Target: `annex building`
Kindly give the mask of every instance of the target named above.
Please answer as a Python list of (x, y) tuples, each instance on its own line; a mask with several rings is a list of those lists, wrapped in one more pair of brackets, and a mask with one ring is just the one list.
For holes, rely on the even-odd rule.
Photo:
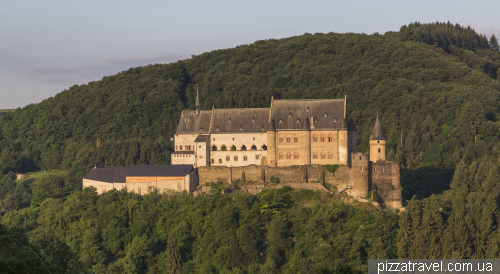
[(253, 165), (263, 165), (271, 167), (277, 167), (318, 164), (331, 164), (350, 165), (350, 152), (356, 152), (357, 132), (353, 121), (348, 119), (346, 111), (346, 99), (278, 100), (271, 100), (270, 108), (250, 108), (199, 110), (199, 101), (197, 96), (196, 110), (183, 110), (174, 139), (175, 149), (171, 156), (171, 164), (190, 164), (195, 167), (210, 166), (224, 166), (233, 167)]
[(112, 189), (120, 190), (125, 189), (136, 192), (138, 194), (145, 194), (149, 192), (153, 189), (163, 192), (171, 190), (175, 192), (181, 192), (185, 190), (189, 192), (193, 191), (196, 186), (196, 176), (194, 176), (194, 169), (192, 165), (134, 165), (127, 167), (94, 167), (83, 179), (83, 188), (92, 186), (96, 188), (97, 192), (101, 194)]

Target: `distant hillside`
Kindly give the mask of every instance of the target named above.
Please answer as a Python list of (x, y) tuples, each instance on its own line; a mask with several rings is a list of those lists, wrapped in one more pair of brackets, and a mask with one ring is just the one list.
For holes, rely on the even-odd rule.
[(389, 32), (383, 35), (347, 34), (309, 34), (277, 40), (264, 40), (230, 49), (214, 51), (170, 64), (158, 64), (134, 68), (86, 85), (72, 87), (38, 104), (30, 105), (6, 115), (0, 119), (0, 172), (58, 169), (78, 166), (84, 170), (96, 165), (121, 165), (155, 163), (169, 163), (173, 144), (167, 140), (174, 134), (181, 109), (194, 109), (195, 91), (199, 87), (202, 108), (268, 107), (271, 98), (342, 98), (347, 94), (349, 115), (353, 117), (358, 129), (358, 150), (367, 151), (370, 132), (376, 113), (380, 114), (388, 143), (388, 158), (402, 162), (407, 168), (429, 165), (444, 168), (453, 168), (461, 158), (465, 148), (470, 144), (481, 150), (497, 153), (500, 149), (498, 129), (500, 85), (496, 78), (500, 55), (485, 37), (470, 29), (450, 24), (413, 24), (402, 27), (400, 32)]

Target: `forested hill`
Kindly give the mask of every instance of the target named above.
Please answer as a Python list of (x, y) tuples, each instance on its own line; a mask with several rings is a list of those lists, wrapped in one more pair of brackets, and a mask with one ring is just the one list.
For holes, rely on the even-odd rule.
[(500, 86), (497, 74), (500, 58), (498, 43), (494, 37), (490, 40), (471, 29), (447, 23), (424, 24), (414, 23), (401, 28), (400, 32), (389, 32), (383, 35), (320, 33), (275, 40), (264, 40), (230, 49), (214, 51), (170, 64), (158, 64), (134, 68), (86, 85), (74, 86), (38, 104), (30, 105), (0, 117), (0, 172), (79, 168), (82, 172), (93, 166), (169, 163), (173, 144), (168, 140), (174, 134), (181, 109), (194, 109), (196, 87), (200, 92), (202, 109), (241, 107), (268, 107), (272, 95), (275, 99), (322, 98), (342, 98), (347, 94), (349, 115), (353, 117), (358, 129), (358, 149), (367, 152), (371, 125), (379, 112), (388, 142), (388, 157), (401, 162), (408, 169), (426, 165), (453, 169), (461, 158), (467, 146), (474, 145), (473, 149), (496, 154), (500, 149), (498, 127)]

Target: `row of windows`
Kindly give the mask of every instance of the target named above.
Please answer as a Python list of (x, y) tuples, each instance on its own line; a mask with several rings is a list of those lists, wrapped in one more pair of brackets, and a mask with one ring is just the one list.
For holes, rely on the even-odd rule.
[(191, 155), (189, 154), (173, 154), (173, 157), (191, 157)]
[[(226, 151), (228, 150), (226, 146), (224, 145), (222, 145), (220, 149), (222, 150), (220, 151)], [(215, 145), (213, 145), (211, 150), (213, 151), (217, 151), (218, 149), (219, 148)], [(230, 147), (231, 152), (232, 151), (236, 151), (237, 149), (235, 145), (234, 145)], [(239, 149), (242, 151), (246, 151), (247, 149), (248, 148), (244, 145)], [(256, 145), (252, 145), (251, 148), (251, 150), (257, 150), (257, 146)], [(267, 146), (266, 145), (262, 145), (261, 149), (263, 150), (267, 150)]]
[(184, 147), (184, 150), (192, 150), (193, 147), (194, 150), (194, 145), (192, 148), (190, 145), (184, 145), (186, 146), (178, 145), (180, 146), (176, 145), (175, 150), (183, 150)]
[[(231, 159), (230, 155), (225, 157), (226, 162), (229, 162)], [(247, 161), (248, 160), (248, 156), (244, 155), (243, 157), (243, 161)], [(259, 160), (260, 159), (260, 155), (255, 155), (255, 160)], [(233, 156), (234, 161), (238, 161), (238, 156)], [(211, 159), (211, 163), (214, 164), (215, 162), (215, 160), (213, 159)], [(219, 164), (222, 163), (222, 159), (218, 159)]]
[[(333, 154), (332, 152), (328, 152), (328, 153), (323, 152), (321, 153), (313, 153), (312, 158), (314, 159), (318, 159), (319, 156), (321, 160), (322, 159), (326, 159), (327, 155), (328, 157), (328, 159), (333, 159)], [(284, 154), (285, 153), (279, 153), (278, 158), (281, 159), (285, 159), (286, 156), (286, 159), (292, 159), (292, 153), (288, 153)], [(293, 159), (299, 159), (299, 153), (293, 153)]]
[[(323, 135), (319, 136), (320, 143), (321, 142), (326, 142), (327, 139), (329, 143), (330, 142), (333, 142), (333, 135), (331, 134), (327, 136)], [(291, 143), (292, 139), (292, 137), (290, 136), (282, 137), (284, 136), (279, 136), (278, 141), (280, 143), (284, 143), (282, 142), (286, 141), (286, 143)], [(318, 135), (314, 134), (313, 137), (313, 142), (318, 142)], [(299, 139), (297, 136), (294, 136), (293, 138), (293, 142), (296, 143), (298, 143)]]

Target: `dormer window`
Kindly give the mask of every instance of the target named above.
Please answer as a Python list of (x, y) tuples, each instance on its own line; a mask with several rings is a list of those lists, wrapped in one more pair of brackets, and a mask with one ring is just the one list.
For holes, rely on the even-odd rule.
[(255, 123), (255, 119), (256, 118), (252, 117), (252, 123)]
[(282, 119), (280, 117), (279, 124), (282, 124)]
[(325, 111), (324, 117), (327, 118), (327, 113)]
[(291, 111), (289, 114), (289, 117), (292, 117)]
[(336, 116), (334, 119), (334, 122), (337, 122)]
[(203, 130), (202, 126), (201, 128), (200, 126), (200, 132), (204, 131)]

